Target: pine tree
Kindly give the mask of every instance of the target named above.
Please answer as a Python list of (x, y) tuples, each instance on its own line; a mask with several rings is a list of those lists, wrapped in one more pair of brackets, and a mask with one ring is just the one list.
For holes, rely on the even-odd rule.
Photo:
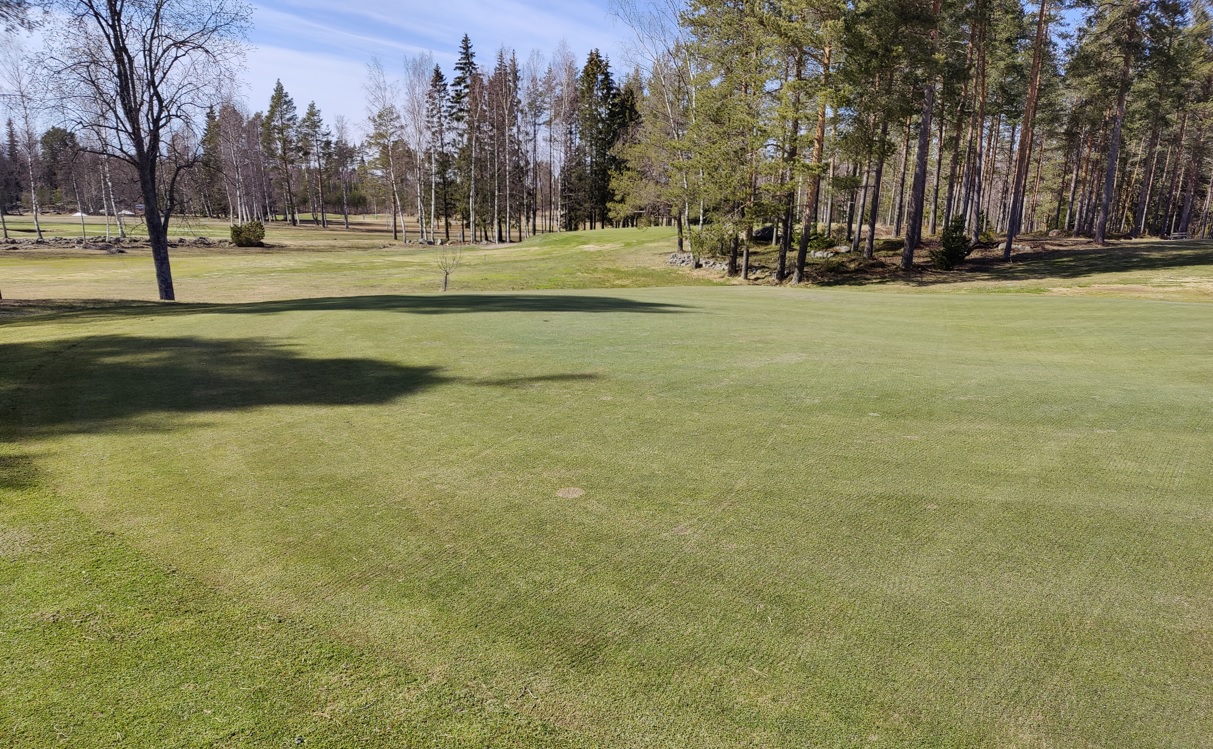
[(449, 88), (443, 71), (436, 65), (433, 70), (426, 102), (426, 125), (429, 135), (430, 151), (431, 227), (435, 226), (436, 218), (441, 215), (445, 240), (450, 241), (450, 218), (452, 210), (451, 181), (452, 157), (450, 151), (450, 130), (448, 121), (451, 109)]
[(213, 217), (217, 213), (214, 209), (222, 192), (223, 169), (222, 148), (222, 136), (219, 118), (215, 108), (211, 107), (207, 111), (201, 144), (202, 150), (199, 166), (200, 172), (198, 181), (199, 195), (208, 217)]
[(332, 150), (332, 134), (325, 126), (320, 111), (314, 102), (310, 102), (304, 116), (299, 123), (297, 132), (300, 151), (308, 178), (308, 190), (310, 198), (313, 223), (318, 223), (323, 227), (327, 227), (327, 217), (325, 211), (324, 177), (326, 162)]
[(284, 202), (284, 218), (297, 226), (297, 212), (295, 204), (292, 173), (299, 156), (298, 129), (298, 116), (294, 102), (279, 80), (273, 90), (267, 111), (262, 122), (262, 146), (275, 165)]

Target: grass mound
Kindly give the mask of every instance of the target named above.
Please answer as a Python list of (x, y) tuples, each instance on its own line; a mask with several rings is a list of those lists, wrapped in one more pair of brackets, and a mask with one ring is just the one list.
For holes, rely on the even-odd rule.
[[(170, 745), (471, 746), (1199, 746), (1213, 731), (1213, 631), (1209, 435), (1212, 306), (1123, 299), (714, 287), (508, 293), (313, 295), (328, 284), (305, 266), (281, 273), (278, 300), (134, 308), (108, 305), (0, 321), (0, 702), (0, 745)], [(521, 250), (524, 263), (571, 251), (555, 238)]]

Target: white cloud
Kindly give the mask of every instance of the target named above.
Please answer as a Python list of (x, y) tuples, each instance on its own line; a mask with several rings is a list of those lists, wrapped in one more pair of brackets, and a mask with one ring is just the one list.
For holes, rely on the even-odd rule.
[(522, 60), (535, 48), (549, 55), (564, 38), (580, 59), (595, 46), (623, 64), (619, 54), (629, 33), (607, 13), (606, 1), (562, 3), (551, 0), (409, 0), (405, 3), (369, 0), (338, 8), (325, 0), (262, 0), (255, 9), (254, 49), (249, 52), (247, 71), (249, 104), (252, 109), (264, 109), (275, 80), (279, 78), (301, 108), (314, 99), (328, 118), (341, 113), (354, 122), (364, 117), (363, 88), (366, 64), (374, 56), (379, 56), (390, 73), (400, 71), (404, 55), (427, 51), (449, 72), (464, 33), (469, 34), (482, 64), (490, 64), (497, 50), (503, 46), (516, 50)]
[(364, 99), (362, 85), (365, 78), (365, 63), (329, 55), (263, 45), (250, 55), (244, 75), (248, 82), (246, 101), (251, 111), (265, 111), (276, 80), (281, 80), (301, 111), (313, 99), (330, 124), (335, 115), (342, 114), (353, 123), (364, 117)]

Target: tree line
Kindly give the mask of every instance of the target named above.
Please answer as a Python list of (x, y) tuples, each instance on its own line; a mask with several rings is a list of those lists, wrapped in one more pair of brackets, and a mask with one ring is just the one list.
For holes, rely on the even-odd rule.
[[(450, 78), (429, 54), (406, 58), (400, 75), (392, 75), (378, 59), (367, 65), (365, 119), (352, 121), (339, 114), (328, 121), (313, 101), (301, 109), (279, 80), (263, 110), (253, 111), (231, 95), (207, 105), (194, 127), (178, 130), (176, 148), (194, 155), (193, 168), (179, 176), (172, 199), (183, 215), (229, 218), (233, 223), (278, 221), (350, 228), (350, 216), (368, 213), (386, 215), (395, 239), (422, 241), (509, 242), (539, 233), (611, 225), (612, 182), (623, 166), (613, 147), (638, 118), (639, 78), (618, 81), (606, 56), (594, 49), (581, 66), (563, 44), (546, 64), (537, 52), (521, 64), (513, 50), (498, 50), (489, 67), (480, 64), (470, 38), (464, 37)], [(30, 136), (23, 141), (11, 116), (8, 122), (9, 147), (0, 153), (5, 211), (56, 209), (119, 215), (143, 203), (132, 164), (110, 162), (105, 144), (79, 120), (75, 133), (57, 124), (38, 134), (36, 123), (56, 116), (53, 90), (30, 84), (28, 95), (15, 102), (9, 113), (19, 110), (21, 101), (44, 114), (29, 116)], [(26, 60), (11, 60), (9, 80), (32, 80), (40, 72)]]
[[(153, 0), (117, 5), (96, 0), (56, 0), (46, 47), (30, 56), (9, 55), (5, 67), (6, 141), (0, 162), (5, 210), (55, 204), (115, 213), (135, 199), (150, 212), (149, 236), (161, 236), (168, 217), (186, 214), (348, 226), (351, 212), (384, 214), (398, 240), (504, 242), (546, 231), (654, 224), (677, 225), (679, 249), (727, 255), (731, 272), (749, 275), (749, 249), (761, 241), (776, 246), (776, 279), (802, 281), (809, 249), (845, 244), (871, 258), (881, 235), (898, 239), (903, 268), (910, 268), (922, 243), (951, 225), (975, 242), (999, 243), (1009, 259), (1022, 233), (1057, 232), (1106, 241), (1110, 236), (1208, 236), (1212, 171), (1209, 161), (1213, 44), (1208, 8), (1185, 0), (1029, 0), (616, 0), (612, 11), (636, 32), (625, 75), (596, 49), (580, 60), (563, 44), (548, 58), (501, 48), (483, 63), (466, 35), (448, 72), (424, 54), (407, 58), (398, 73), (373, 60), (366, 71), (366, 116), (325, 120), (313, 102), (301, 110), (279, 82), (264, 109), (250, 112), (224, 85), (243, 40), (249, 9), (234, 0)], [(8, 18), (19, 18), (20, 4), (9, 4)]]
[(754, 228), (767, 225), (778, 246), (776, 278), (801, 279), (809, 247), (843, 242), (871, 257), (879, 230), (902, 240), (901, 265), (909, 269), (923, 238), (959, 221), (974, 241), (999, 242), (1008, 260), (1020, 233), (1053, 231), (1104, 240), (1115, 235), (1208, 236), (1212, 172), (1209, 161), (1213, 50), (1208, 8), (1185, 0), (1105, 0), (1064, 5), (1053, 0), (797, 0), (656, 0), (652, 3), (617, 2), (615, 11), (636, 30), (636, 58), (643, 66), (641, 117), (621, 148), (630, 170), (617, 181), (615, 217), (681, 214), (679, 225), (692, 225), (702, 250), (735, 254), (752, 244)]

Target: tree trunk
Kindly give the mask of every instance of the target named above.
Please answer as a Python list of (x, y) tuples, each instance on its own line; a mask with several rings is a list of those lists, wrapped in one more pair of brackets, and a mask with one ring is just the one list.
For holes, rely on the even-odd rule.
[(879, 211), (880, 191), (885, 159), (885, 141), (887, 137), (888, 125), (888, 118), (883, 116), (879, 139), (877, 143), (877, 159), (872, 184), (868, 225), (868, 233), (863, 256), (868, 259), (874, 258), (874, 242), (877, 219)]
[(894, 197), (890, 202), (890, 208), (886, 225), (893, 225), (893, 237), (900, 236), (903, 224), (903, 217), (905, 186), (909, 161), (910, 142), (912, 123), (912, 117), (907, 117), (902, 140), (903, 144), (899, 162), (896, 193)]
[[(927, 163), (935, 96), (935, 77), (930, 77), (924, 88), (924, 102), (920, 119), (918, 144), (907, 227), (900, 267), (904, 270), (912, 269), (914, 250), (920, 245), (925, 195)], [(941, 0), (934, 0), (932, 13), (933, 22), (930, 34), (932, 50), (937, 46), (938, 36), (938, 25), (941, 7)]]
[(1161, 233), (1165, 235), (1171, 233), (1173, 226), (1173, 219), (1172, 212), (1175, 196), (1185, 173), (1183, 168), (1185, 151), (1184, 147), (1189, 119), (1189, 110), (1185, 105), (1178, 136), (1175, 142), (1175, 155), (1173, 166), (1167, 170), (1164, 175), (1168, 180), (1167, 186), (1163, 193), (1164, 199), (1161, 217)]
[(349, 203), (348, 174), (344, 167), (342, 167), (341, 177), (342, 185), (342, 212), (344, 229), (349, 230), (350, 226), (349, 217)]
[(1029, 85), (1018, 151), (1007, 224), (1007, 235), (1003, 250), (1003, 258), (1010, 262), (1012, 251), (1012, 244), (1021, 227), (1023, 208), (1024, 192), (1030, 165), (1035, 113), (1037, 108), (1044, 48), (1047, 34), (1047, 0), (1040, 0), (1032, 63), (1029, 76)]
[(749, 280), (750, 268), (750, 249), (752, 241), (752, 226), (747, 224), (744, 235), (744, 240), (742, 264), (742, 280)]
[(158, 193), (154, 163), (138, 164), (141, 191), (145, 206), (144, 213), (154, 264), (159, 295), (162, 301), (175, 301), (175, 294), (168, 249), (168, 225), (160, 210)]
[(869, 156), (865, 162), (863, 169), (863, 173), (864, 177), (862, 187), (859, 191), (859, 201), (856, 207), (855, 212), (856, 225), (852, 239), (852, 253), (858, 253), (860, 246), (863, 232), (864, 216), (870, 190), (871, 170), (871, 157)]
[(28, 170), (30, 182), (31, 204), (31, 213), (36, 235), (38, 239), (43, 239), (43, 232), (42, 232), (39, 219), (40, 207), (37, 195), (37, 191), (35, 177), (35, 171), (33, 165), (33, 157), (32, 154), (27, 157)]
[(1143, 234), (1153, 183), (1155, 170), (1157, 165), (1157, 151), (1160, 128), (1160, 115), (1157, 111), (1153, 121), (1148, 143), (1144, 153), (1144, 167), (1138, 194), (1138, 199), (1134, 214), (1133, 224), (1130, 231), (1130, 236), (1135, 238)]
[[(857, 200), (859, 193), (859, 186), (850, 188), (847, 205), (847, 212), (845, 238), (846, 242), (850, 243), (854, 235), (854, 224)], [(859, 174), (859, 167), (858, 163), (852, 163), (850, 172), (850, 176), (855, 179)]]
[(825, 229), (825, 237), (833, 238), (832, 227), (835, 205), (834, 206), (835, 198), (834, 187), (836, 154), (832, 154), (828, 173), (830, 179), (829, 186), (826, 197), (826, 210), (824, 219)]
[(1121, 136), (1131, 72), (1131, 55), (1125, 51), (1116, 108), (1107, 156), (1107, 165), (1103, 182), (1102, 198), (1093, 238), (1094, 242), (1101, 245), (1106, 244), (1106, 231), (1111, 209), (1119, 158)]
[(939, 200), (942, 175), (942, 167), (946, 120), (941, 106), (936, 153), (936, 161), (934, 177), (933, 192), (929, 223), (929, 235), (936, 235), (938, 228)]
[(1177, 231), (1181, 233), (1188, 234), (1195, 194), (1195, 188), (1199, 173), (1199, 169), (1202, 159), (1195, 157), (1203, 152), (1203, 131), (1199, 135), (1193, 151), (1193, 158), (1189, 159), (1188, 173), (1186, 179), (1187, 183)]
[[(818, 104), (817, 118), (811, 161), (813, 171), (810, 175), (806, 203), (804, 210), (804, 224), (798, 246), (793, 283), (801, 283), (804, 279), (810, 235), (816, 230), (816, 220), (820, 195), (821, 176), (820, 167), (824, 154), (827, 107), (823, 96)], [(831, 69), (832, 47), (828, 43), (824, 49), (821, 86), (824, 91), (828, 88)]]

